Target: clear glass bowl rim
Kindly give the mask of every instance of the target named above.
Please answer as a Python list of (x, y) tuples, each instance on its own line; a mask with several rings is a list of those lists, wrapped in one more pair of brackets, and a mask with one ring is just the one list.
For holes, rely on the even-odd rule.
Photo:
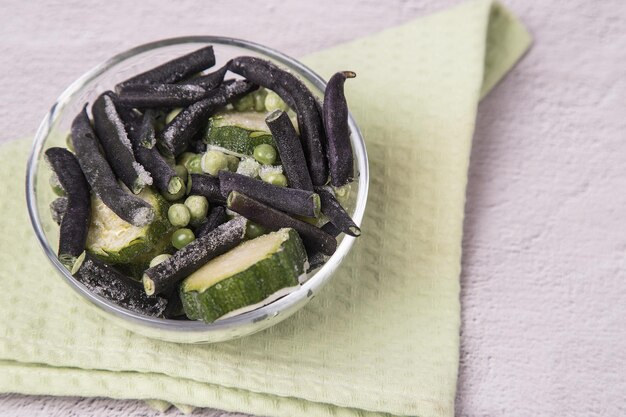
[[(107, 312), (132, 323), (172, 332), (204, 332), (219, 331), (252, 324), (265, 318), (274, 316), (292, 305), (302, 303), (325, 284), (354, 244), (355, 238), (346, 235), (339, 244), (337, 250), (324, 265), (297, 290), (278, 300), (258, 309), (236, 316), (208, 324), (198, 321), (180, 321), (148, 317), (124, 309), (105, 299), (93, 294), (73, 277), (67, 269), (59, 262), (56, 253), (48, 243), (40, 220), (35, 189), (36, 176), (41, 152), (54, 122), (72, 98), (95, 78), (127, 59), (151, 50), (174, 45), (204, 43), (239, 47), (265, 56), (296, 70), (298, 74), (323, 92), (326, 84), (322, 77), (300, 62), (293, 58), (266, 46), (245, 40), (219, 36), (187, 36), (165, 39), (141, 45), (118, 54), (91, 69), (76, 80), (60, 95), (44, 118), (36, 133), (31, 152), (27, 163), (26, 182), (26, 197), (29, 216), (37, 238), (46, 256), (70, 286), (88, 301)], [(353, 219), (357, 225), (361, 225), (367, 200), (369, 180), (368, 158), (363, 138), (354, 119), (350, 113), (349, 118), (351, 138), (358, 170), (358, 191)]]

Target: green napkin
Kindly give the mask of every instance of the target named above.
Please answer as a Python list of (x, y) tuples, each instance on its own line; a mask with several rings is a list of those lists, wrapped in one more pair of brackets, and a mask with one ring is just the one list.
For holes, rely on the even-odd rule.
[(0, 151), (0, 177), (7, 179), (0, 205), (0, 285), (2, 297), (0, 304), (0, 392), (150, 399), (272, 416), (453, 416), (458, 364), (460, 315), (459, 294), (462, 224), (469, 155), (478, 101), (510, 68), (530, 45), (530, 35), (502, 6), (483, 0), (465, 3), (457, 7), (308, 57), (304, 61), (327, 78), (336, 70), (354, 70), (359, 75), (346, 83), (349, 103), (366, 139), (371, 167), (370, 196), (360, 237), (346, 263), (320, 295), (292, 318), (264, 332), (238, 340), (212, 345), (181, 345), (148, 339), (111, 325), (79, 300), (50, 267), (32, 234), (23, 199), (23, 182), (15, 180), (24, 169), (29, 143), (22, 141), (4, 145)]

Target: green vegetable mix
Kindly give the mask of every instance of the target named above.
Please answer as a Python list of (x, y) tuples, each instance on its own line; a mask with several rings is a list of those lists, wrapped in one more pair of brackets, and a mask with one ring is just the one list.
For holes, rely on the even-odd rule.
[[(346, 104), (342, 82), (326, 89), (324, 98), (315, 95), (294, 74), (269, 61), (243, 56), (231, 58), (222, 68), (212, 69), (216, 62), (213, 47), (207, 46), (111, 86), (104, 86), (97, 101), (85, 105), (72, 124), (72, 132), (66, 139), (67, 149), (46, 150), (53, 174), (48, 181), (57, 199), (50, 206), (53, 218), (61, 227), (58, 259), (71, 254), (73, 273), (88, 289), (133, 312), (169, 320), (201, 320), (207, 323), (261, 307), (297, 289), (311, 267), (320, 267), (335, 251), (339, 232), (356, 237), (361, 231), (345, 211), (351, 194), (352, 170), (351, 147), (338, 147), (349, 138)], [(353, 77), (353, 72), (336, 73), (333, 79)], [(75, 160), (73, 170), (59, 160), (66, 153), (64, 161)], [(83, 193), (83, 204), (76, 204), (76, 189)], [(346, 168), (343, 180), (332, 167)], [(233, 73), (238, 79), (224, 78), (227, 72)]]

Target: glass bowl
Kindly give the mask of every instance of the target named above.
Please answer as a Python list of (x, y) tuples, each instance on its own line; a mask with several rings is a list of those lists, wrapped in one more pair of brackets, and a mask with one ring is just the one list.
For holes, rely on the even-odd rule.
[[(217, 61), (215, 69), (234, 56), (251, 55), (270, 60), (298, 76), (318, 98), (322, 98), (325, 85), (324, 79), (298, 61), (270, 48), (247, 41), (223, 37), (197, 36), (168, 39), (142, 45), (117, 55), (92, 69), (74, 82), (62, 93), (42, 122), (36, 134), (27, 167), (26, 184), (27, 206), (34, 231), (47, 257), (59, 275), (79, 297), (106, 318), (125, 328), (148, 337), (180, 343), (209, 343), (223, 341), (248, 335), (267, 328), (287, 318), (310, 301), (329, 280), (351, 248), (355, 239), (349, 236), (342, 236), (335, 254), (320, 268), (310, 273), (309, 279), (295, 291), (272, 303), (255, 310), (209, 324), (197, 321), (172, 320), (147, 317), (120, 307), (92, 293), (72, 276), (56, 257), (59, 229), (50, 216), (49, 205), (55, 197), (49, 185), (50, 168), (42, 161), (45, 149), (55, 146), (66, 146), (66, 139), (73, 119), (87, 102), (92, 102), (100, 93), (113, 87), (116, 83), (164, 62), (209, 44), (214, 46)], [(357, 224), (361, 224), (366, 204), (368, 189), (368, 161), (364, 141), (354, 120), (350, 115), (351, 141), (355, 157), (355, 181), (352, 186), (348, 203), (348, 210)]]

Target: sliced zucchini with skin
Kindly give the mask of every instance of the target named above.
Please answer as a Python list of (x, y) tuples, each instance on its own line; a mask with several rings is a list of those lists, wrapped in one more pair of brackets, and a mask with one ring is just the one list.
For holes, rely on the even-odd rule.
[(210, 261), (185, 279), (180, 286), (180, 295), (186, 315), (191, 319), (201, 320), (209, 323), (230, 313), (245, 311), (286, 292), (286, 289), (299, 285), (299, 278), (305, 273), (308, 266), (306, 251), (298, 234), (294, 229), (285, 228), (245, 242), (228, 252)]
[(247, 112), (228, 112), (210, 117), (204, 140), (207, 144), (219, 147), (231, 152), (236, 155), (245, 155), (249, 156), (253, 155), (255, 147), (262, 144), (268, 144), (275, 147), (274, 140), (265, 122), (264, 113), (251, 111)]
[(250, 131), (258, 131), (265, 132), (270, 136), (270, 132), (265, 122), (265, 114), (260, 112), (250, 111), (229, 111), (227, 112), (223, 112), (216, 114), (210, 118), (210, 122), (211, 126), (216, 128), (223, 127), (238, 127)]
[(151, 188), (147, 187), (139, 193), (138, 197), (150, 204), (154, 211), (155, 215), (154, 221), (146, 226), (138, 227), (124, 221), (114, 213), (98, 197), (92, 197), (92, 203), (91, 220), (87, 237), (86, 248), (89, 252), (105, 262), (112, 264), (124, 264), (135, 263), (143, 265), (155, 255), (166, 249), (169, 237), (173, 229), (167, 218), (169, 203)]

